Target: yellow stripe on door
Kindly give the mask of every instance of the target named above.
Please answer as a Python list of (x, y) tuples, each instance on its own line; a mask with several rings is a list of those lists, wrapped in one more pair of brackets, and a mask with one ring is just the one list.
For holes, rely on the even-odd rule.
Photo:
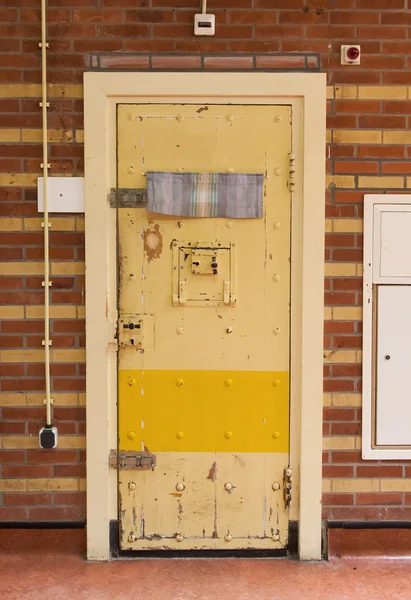
[(119, 408), (119, 450), (146, 450), (153, 452), (273, 452), (287, 453), (289, 449), (289, 372), (233, 371), (119, 370), (119, 396), (121, 400)]

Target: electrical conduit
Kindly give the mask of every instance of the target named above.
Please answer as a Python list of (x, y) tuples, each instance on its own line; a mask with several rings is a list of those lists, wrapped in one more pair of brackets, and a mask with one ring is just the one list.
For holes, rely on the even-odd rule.
[(46, 426), (51, 428), (51, 409), (52, 401), (51, 397), (50, 370), (50, 348), (51, 344), (50, 337), (49, 289), (51, 285), (50, 279), (49, 252), (49, 230), (50, 226), (49, 219), (48, 192), (48, 141), (47, 137), (48, 129), (47, 110), (48, 106), (47, 97), (47, 65), (46, 56), (48, 44), (46, 40), (46, 0), (41, 0), (41, 40), (42, 84), (42, 100), (40, 104), (42, 109), (42, 128), (43, 162), (42, 164), (44, 187), (44, 279), (43, 283), (44, 287), (44, 324), (45, 332), (43, 341), (45, 352), (45, 379), (46, 395), (45, 399), (46, 413)]

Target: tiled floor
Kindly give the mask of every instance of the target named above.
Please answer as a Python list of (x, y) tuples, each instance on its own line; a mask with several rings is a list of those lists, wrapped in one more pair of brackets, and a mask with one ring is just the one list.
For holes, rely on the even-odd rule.
[(63, 530), (42, 532), (26, 530), (0, 530), (0, 600), (228, 600), (324, 600), (411, 600), (411, 561), (404, 559), (333, 559), (327, 563), (301, 563), (287, 559), (235, 559), (125, 560), (102, 564), (88, 564), (84, 558), (84, 532)]

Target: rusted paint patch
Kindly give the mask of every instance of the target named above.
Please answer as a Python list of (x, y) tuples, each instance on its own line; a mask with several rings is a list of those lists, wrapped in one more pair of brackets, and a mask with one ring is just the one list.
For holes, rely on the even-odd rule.
[(217, 475), (217, 464), (215, 461), (211, 466), (207, 479), (212, 480), (210, 481), (215, 482)]
[(148, 262), (151, 262), (151, 260), (159, 258), (161, 256), (163, 248), (163, 239), (160, 230), (159, 225), (155, 224), (153, 229), (145, 229), (143, 235), (144, 246), (144, 250), (146, 254)]
[(204, 107), (200, 107), (196, 112), (200, 114), (200, 113), (204, 111), (208, 111), (209, 109), (209, 107), (207, 106), (202, 106)]
[(182, 493), (173, 492), (169, 494), (172, 495), (174, 497), (180, 498), (182, 497)]

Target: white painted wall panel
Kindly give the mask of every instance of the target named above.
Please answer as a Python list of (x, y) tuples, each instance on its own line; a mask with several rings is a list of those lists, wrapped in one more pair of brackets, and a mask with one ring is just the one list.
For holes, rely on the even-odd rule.
[[(379, 285), (378, 290), (377, 319), (377, 357), (376, 364), (377, 368), (376, 387), (376, 444), (381, 445), (411, 445), (411, 286), (391, 285)], [(410, 227), (406, 241), (410, 244), (411, 233)], [(394, 226), (398, 227), (398, 220)]]

